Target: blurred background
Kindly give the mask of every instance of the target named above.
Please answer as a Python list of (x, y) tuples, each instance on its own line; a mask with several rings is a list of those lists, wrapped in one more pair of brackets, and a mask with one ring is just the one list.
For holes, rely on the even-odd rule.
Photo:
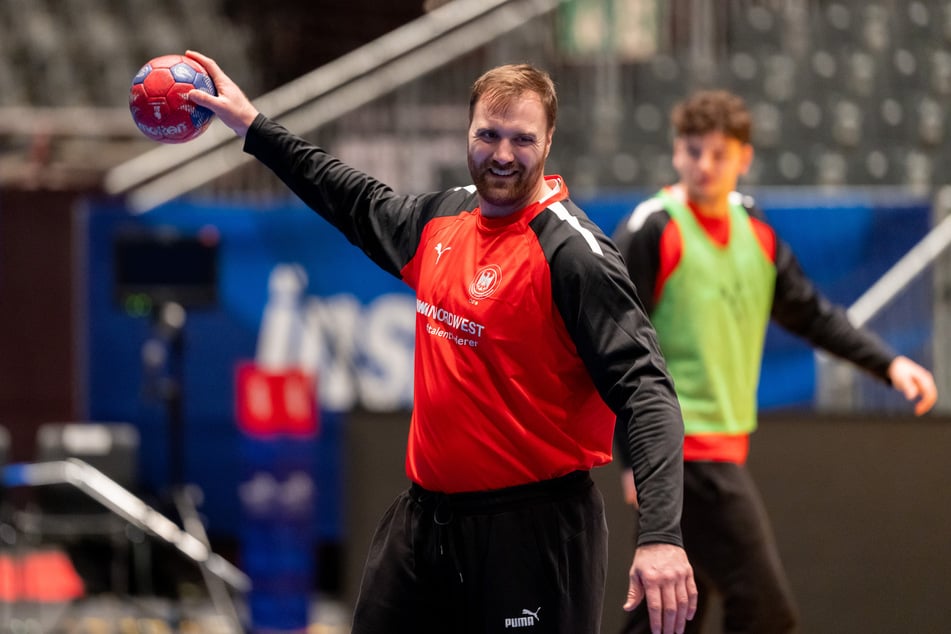
[[(163, 146), (146, 139), (133, 125), (127, 102), (131, 77), (151, 57), (193, 49), (213, 56), (265, 113), (405, 194), (468, 184), (465, 137), (469, 85), (485, 68), (525, 60), (549, 69), (559, 89), (559, 121), (547, 171), (564, 175), (573, 197), (608, 234), (636, 204), (672, 180), (668, 109), (695, 88), (724, 87), (743, 95), (754, 114), (755, 165), (744, 183), (821, 289), (900, 351), (934, 369), (942, 394), (935, 414), (915, 420), (902, 398), (771, 328), (759, 391), (763, 420), (750, 462), (764, 493), (808, 632), (937, 632), (951, 620), (949, 471), (949, 277), (951, 2), (940, 0), (411, 0), (330, 2), (226, 0), (1, 0), (0, 13), (0, 463), (7, 464), (0, 500), (0, 632), (346, 630), (369, 536), (390, 499), (407, 484), (401, 468), (412, 393), (413, 298), (400, 282), (380, 272), (248, 156), (220, 121), (187, 145)], [(616, 631), (631, 552), (629, 516), (620, 499), (615, 466), (595, 473), (608, 503), (613, 548), (603, 631)], [(282, 413), (261, 415), (259, 397)]]

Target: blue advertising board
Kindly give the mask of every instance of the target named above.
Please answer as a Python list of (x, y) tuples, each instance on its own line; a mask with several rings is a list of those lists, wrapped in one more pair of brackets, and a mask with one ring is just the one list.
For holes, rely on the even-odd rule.
[[(139, 427), (142, 439), (141, 473), (144, 487), (159, 491), (168, 484), (169, 415), (142, 360), (145, 345), (156, 338), (156, 322), (147, 305), (118, 302), (115, 291), (115, 239), (130, 228), (216, 236), (218, 262), (216, 303), (189, 309), (182, 331), (182, 407), (185, 479), (203, 487), (210, 533), (229, 534), (238, 523), (239, 438), (234, 411), (235, 370), (240, 363), (254, 359), (272, 271), (282, 265), (299, 266), (308, 282), (300, 301), (302, 323), (320, 342), (308, 363), (319, 368), (318, 389), (321, 421), (314, 462), (317, 497), (315, 538), (338, 539), (343, 535), (342, 435), (347, 412), (357, 408), (373, 411), (410, 410), (412, 394), (414, 299), (408, 286), (378, 269), (328, 224), (293, 198), (263, 203), (205, 204), (194, 200), (173, 202), (142, 216), (131, 215), (116, 201), (89, 200), (83, 216), (86, 242), (86, 316), (85, 369), (86, 398), (91, 419), (130, 421)], [(807, 273), (832, 300), (848, 305), (928, 232), (931, 206), (927, 200), (860, 193), (834, 197), (799, 191), (794, 194), (764, 193), (758, 199), (780, 236), (792, 245)], [(762, 409), (812, 406), (815, 382), (812, 351), (803, 343), (771, 326), (758, 396)], [(625, 192), (576, 200), (608, 234), (645, 193)]]

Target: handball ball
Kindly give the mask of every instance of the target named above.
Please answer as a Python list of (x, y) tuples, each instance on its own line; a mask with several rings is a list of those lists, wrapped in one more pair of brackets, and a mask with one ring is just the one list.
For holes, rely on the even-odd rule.
[(133, 79), (129, 96), (130, 111), (137, 127), (147, 138), (164, 143), (182, 143), (195, 138), (205, 131), (213, 118), (213, 113), (208, 109), (194, 104), (187, 99), (188, 92), (196, 88), (216, 96), (217, 91), (205, 69), (196, 61), (182, 55), (164, 55), (152, 59), (141, 68)]

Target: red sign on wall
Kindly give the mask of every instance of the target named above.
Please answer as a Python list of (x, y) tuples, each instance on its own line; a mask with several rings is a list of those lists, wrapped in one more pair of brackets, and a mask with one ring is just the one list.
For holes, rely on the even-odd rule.
[(286, 435), (305, 436), (316, 434), (318, 429), (318, 415), (316, 399), (316, 382), (313, 376), (299, 369), (281, 371), (265, 370), (251, 362), (240, 364), (237, 370), (236, 401), (236, 411), (239, 427), (249, 435), (264, 436)]

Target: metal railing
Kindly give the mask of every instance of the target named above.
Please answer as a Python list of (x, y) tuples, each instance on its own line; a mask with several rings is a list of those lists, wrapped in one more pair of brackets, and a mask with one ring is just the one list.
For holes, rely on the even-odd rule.
[[(951, 297), (946, 289), (951, 288), (951, 195), (951, 186), (943, 186), (935, 195), (932, 215), (934, 224), (932, 229), (849, 307), (847, 313), (850, 320), (856, 327), (871, 327), (877, 331), (888, 330), (891, 324), (907, 328), (910, 314), (920, 312), (902, 304), (901, 300), (910, 296), (917, 289), (917, 295), (926, 295), (925, 304), (930, 304), (931, 336), (925, 337), (927, 348), (920, 351), (898, 350), (907, 356), (922, 356), (915, 361), (932, 366), (939, 389), (938, 410), (947, 410), (951, 402), (948, 393), (951, 388), (951, 332), (946, 317), (951, 311)], [(888, 401), (901, 402), (900, 394), (890, 399), (872, 394), (885, 389), (851, 365), (822, 352), (816, 352), (816, 405), (822, 411), (847, 411), (888, 408)], [(885, 314), (889, 309), (900, 314), (889, 316)]]
[[(301, 133), (307, 133), (484, 45), (535, 17), (554, 10), (563, 0), (458, 0), (447, 4), (402, 27), (255, 100), (257, 108), (270, 116), (280, 117), (283, 124)], [(162, 146), (115, 167), (107, 173), (104, 185), (108, 194), (125, 196), (129, 209), (135, 213), (145, 212), (229, 173), (252, 159), (240, 151), (239, 142), (229, 129), (217, 124), (196, 140), (184, 145)]]
[(76, 488), (97, 501), (114, 513), (139, 529), (174, 546), (180, 553), (224, 582), (236, 591), (245, 592), (250, 589), (250, 580), (246, 574), (222, 557), (214, 553), (202, 539), (180, 528), (171, 520), (102, 472), (82, 460), (71, 458), (66, 460), (36, 463), (18, 463), (5, 466), (2, 471), (3, 484), (8, 487), (27, 486), (46, 486), (54, 484), (65, 484)]

